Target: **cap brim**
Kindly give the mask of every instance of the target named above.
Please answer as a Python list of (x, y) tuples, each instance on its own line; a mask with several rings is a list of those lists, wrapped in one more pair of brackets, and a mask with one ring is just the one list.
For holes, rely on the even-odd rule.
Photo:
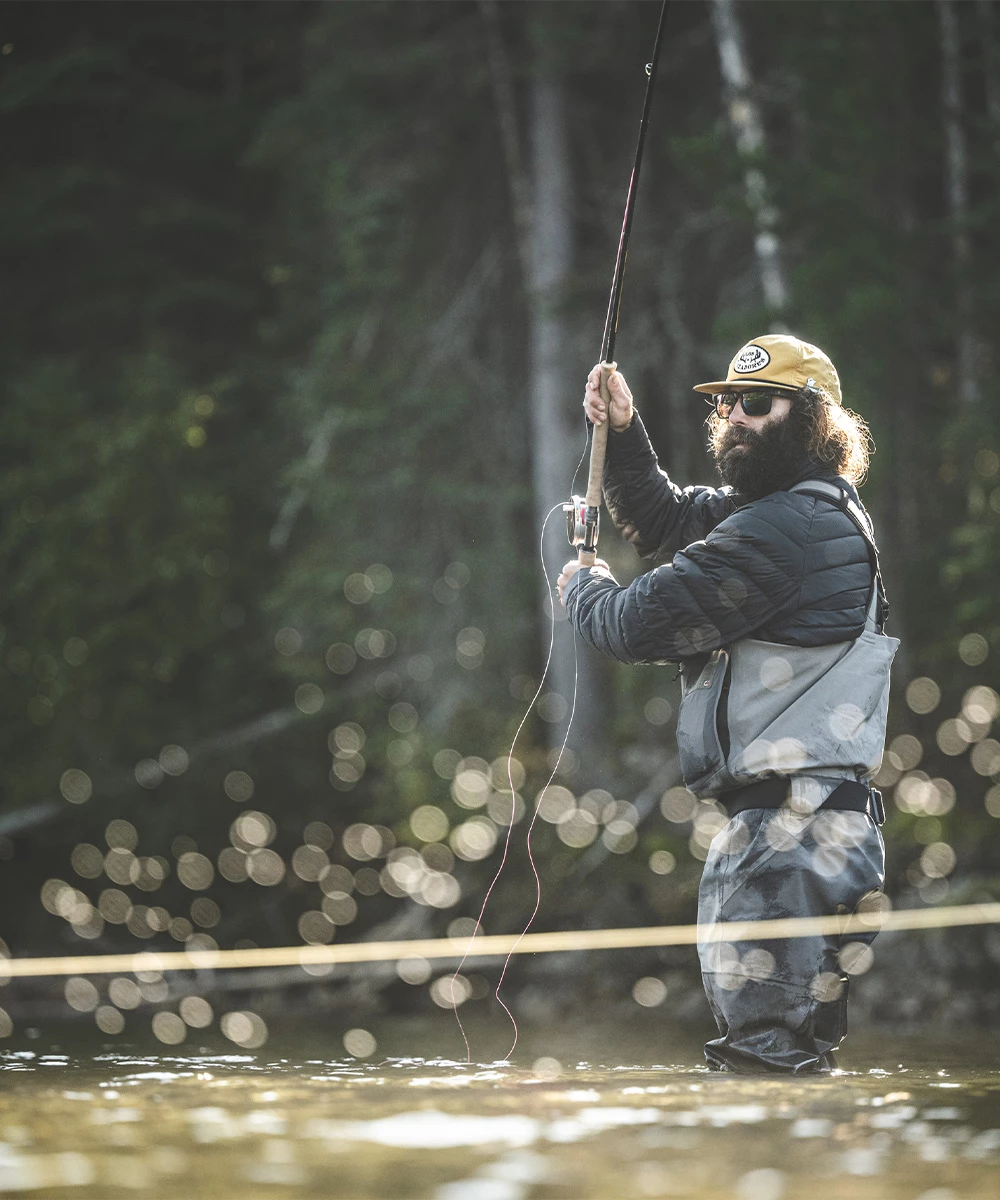
[(798, 386), (775, 382), (761, 378), (733, 380), (706, 383), (694, 386), (693, 390), (700, 393), (716, 394), (734, 391), (744, 391), (754, 387), (763, 387), (769, 389), (796, 392), (800, 390)]

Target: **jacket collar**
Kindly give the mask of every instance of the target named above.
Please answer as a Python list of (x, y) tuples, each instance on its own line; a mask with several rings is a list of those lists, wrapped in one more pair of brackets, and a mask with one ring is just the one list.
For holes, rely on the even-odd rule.
[(801, 471), (791, 478), (785, 486), (778, 490), (786, 491), (796, 484), (811, 479), (822, 480), (832, 482), (845, 489), (852, 499), (856, 502), (861, 502), (858, 493), (854, 485), (845, 478), (837, 473), (828, 465), (814, 459), (810, 459), (804, 465)]

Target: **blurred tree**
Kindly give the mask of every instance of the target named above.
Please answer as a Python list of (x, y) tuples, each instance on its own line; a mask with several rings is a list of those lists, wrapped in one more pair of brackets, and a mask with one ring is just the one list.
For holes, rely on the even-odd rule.
[(764, 156), (765, 148), (764, 132), (753, 91), (740, 14), (733, 0), (713, 0), (712, 13), (717, 42), (727, 115), (739, 153), (746, 163), (745, 176), (746, 200), (753, 217), (755, 229), (754, 248), (759, 267), (764, 303), (772, 319), (768, 329), (781, 327), (780, 319), (787, 303), (788, 291), (781, 262), (780, 242), (776, 233), (778, 215), (768, 194), (768, 182), (758, 160)]
[[(425, 803), (462, 822), (443, 763), (503, 755), (540, 677), (547, 616), (538, 609), (537, 518), (563, 495), (583, 440), (577, 391), (598, 347), (656, 7), (641, 3), (170, 3), (111, 5), (4, 5), (0, 87), (7, 167), (0, 185), (0, 243), (6, 270), (0, 337), (6, 367), (0, 429), (3, 592), (2, 807), (9, 814), (56, 801), (64, 820), (45, 840), (18, 833), (7, 894), (33, 893), (79, 841), (100, 843), (108, 816), (129, 816), (145, 851), (216, 854), (234, 835), (230, 771), (251, 775), (256, 805), (275, 814), (274, 847), (290, 859), (308, 821), (328, 826), (332, 858), (357, 820), (383, 825), (380, 845), (417, 840), (409, 818)], [(879, 446), (865, 495), (880, 528), (896, 631), (906, 638), (891, 716), (899, 742), (885, 788), (946, 780), (958, 798), (940, 814), (894, 806), (899, 886), (922, 886), (919, 834), (995, 846), (998, 828), (982, 801), (995, 776), (986, 724), (954, 725), (972, 687), (989, 687), (1000, 640), (996, 543), (1000, 488), (995, 349), (984, 335), (998, 323), (996, 59), (984, 4), (980, 55), (943, 58), (938, 13), (966, 9), (920, 2), (718, 4), (672, 7), (633, 238), (617, 352), (665, 464), (680, 483), (711, 481), (694, 382), (714, 375), (773, 316), (829, 350)], [(577, 726), (563, 782), (581, 799), (605, 770), (608, 793), (587, 803), (637, 823), (637, 837), (571, 847), (548, 822), (538, 836), (544, 882), (566, 881), (543, 918), (669, 919), (691, 904), (700, 845), (685, 824), (656, 817), (656, 790), (670, 781), (672, 670), (614, 670), (581, 656), (590, 717)], [(274, 887), (215, 879), (219, 940), (296, 938), (306, 882), (292, 872)], [(547, 776), (552, 725), (530, 721), (519, 744), (528, 803)], [(963, 404), (959, 313), (967, 302), (978, 330), (978, 400)], [(474, 909), (495, 858), (460, 865), (464, 894), (440, 920)], [(946, 116), (961, 107), (965, 197), (956, 211)], [(398, 908), (372, 871), (359, 922), (368, 929)], [(497, 893), (509, 924), (527, 903), (521, 860)], [(600, 545), (622, 580), (638, 565), (607, 524)], [(913, 676), (931, 677), (939, 699), (927, 709), (904, 699)], [(675, 856), (678, 874), (650, 876), (648, 854)], [(572, 646), (560, 637), (557, 691), (566, 692)], [(969, 247), (960, 281), (950, 267), (958, 235)], [(733, 153), (733, 106), (751, 135)], [(76, 807), (81, 781), (66, 770), (87, 772), (94, 798)], [(738, 20), (739, 58), (719, 52)], [(961, 105), (941, 104), (946, 81), (961, 86)], [(550, 570), (565, 560), (556, 516)]]

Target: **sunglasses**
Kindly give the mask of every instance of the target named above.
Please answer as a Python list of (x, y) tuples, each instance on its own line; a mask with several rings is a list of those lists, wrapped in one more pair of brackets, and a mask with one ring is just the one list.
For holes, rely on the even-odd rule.
[(742, 392), (719, 393), (708, 398), (707, 402), (713, 405), (720, 419), (727, 420), (738, 402), (747, 416), (758, 417), (767, 415), (771, 411), (773, 399), (780, 398), (781, 393), (768, 390), (751, 390)]

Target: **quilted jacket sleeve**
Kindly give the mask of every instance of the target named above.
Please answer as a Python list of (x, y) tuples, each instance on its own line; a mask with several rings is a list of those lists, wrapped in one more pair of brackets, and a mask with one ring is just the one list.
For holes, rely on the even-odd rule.
[(576, 628), (586, 642), (605, 654), (625, 663), (654, 663), (679, 660), (726, 645), (795, 610), (799, 604), (814, 504), (799, 504), (784, 492), (735, 511), (703, 539), (674, 554), (671, 562), (657, 567), (626, 586), (619, 586), (605, 571), (581, 570), (572, 579), (566, 593), (566, 604)]
[(637, 413), (631, 426), (626, 431), (610, 433), (603, 484), (605, 503), (617, 527), (641, 557), (656, 562), (669, 562), (679, 550), (706, 537), (735, 508), (729, 489), (696, 486), (680, 489), (660, 467), (641, 420)]

